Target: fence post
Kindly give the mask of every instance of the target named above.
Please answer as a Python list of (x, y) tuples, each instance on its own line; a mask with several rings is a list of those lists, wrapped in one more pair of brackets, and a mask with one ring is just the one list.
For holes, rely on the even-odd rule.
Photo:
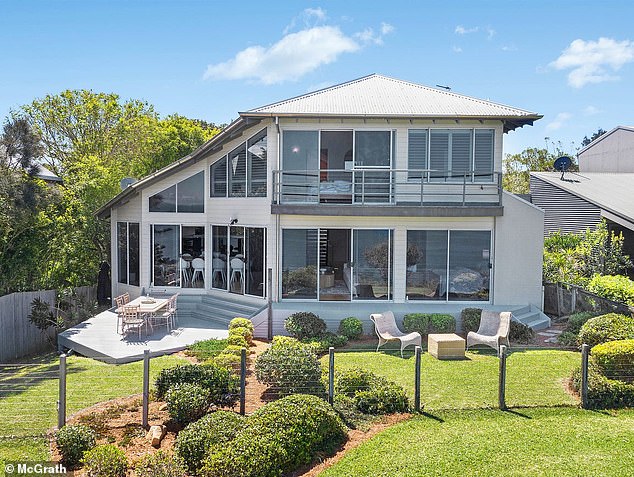
[(506, 410), (507, 408), (505, 401), (506, 370), (506, 345), (500, 345), (499, 356), (499, 383), (498, 398), (499, 406), (500, 410)]
[(590, 346), (586, 344), (582, 344), (582, 349), (581, 386), (581, 392), (582, 408), (587, 409), (588, 407), (588, 376), (589, 354)]
[(67, 367), (66, 358), (67, 358), (66, 354), (60, 355), (59, 372), (59, 383), (58, 400), (57, 404), (58, 408), (58, 429), (61, 429), (65, 425), (66, 417), (66, 375)]
[(267, 308), (267, 337), (269, 341), (273, 339), (273, 315), (272, 304), (273, 272), (272, 268), (267, 268), (267, 291), (268, 295)]
[(244, 416), (245, 415), (246, 395), (246, 360), (247, 356), (246, 352), (246, 348), (243, 347), (241, 350), (240, 377), (240, 414)]
[(416, 345), (415, 350), (415, 391), (414, 406), (415, 412), (420, 412), (421, 408), (420, 406), (421, 384), (421, 347)]
[(571, 313), (575, 313), (576, 308), (577, 294), (577, 288), (573, 286), (572, 288), (571, 301)]
[(143, 398), (142, 411), (142, 425), (144, 428), (148, 428), (149, 403), (149, 399), (150, 363), (150, 350), (145, 348), (143, 359), (143, 385), (142, 394)]
[(334, 399), (334, 347), (329, 347), (329, 378), (328, 397), (328, 401), (332, 406)]

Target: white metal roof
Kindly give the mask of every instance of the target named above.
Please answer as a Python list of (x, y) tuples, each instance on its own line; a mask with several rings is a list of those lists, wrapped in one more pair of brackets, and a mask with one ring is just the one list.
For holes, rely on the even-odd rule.
[(531, 172), (530, 174), (561, 189), (573, 194), (594, 204), (604, 211), (610, 212), (630, 222), (634, 222), (634, 173), (565, 173), (564, 180), (560, 180), (561, 172)]
[(529, 124), (542, 117), (536, 113), (439, 89), (429, 87), (376, 74), (372, 74), (358, 79), (240, 113), (243, 116), (326, 116), (381, 117), (468, 118), (486, 119), (495, 118), (510, 120), (509, 129)]

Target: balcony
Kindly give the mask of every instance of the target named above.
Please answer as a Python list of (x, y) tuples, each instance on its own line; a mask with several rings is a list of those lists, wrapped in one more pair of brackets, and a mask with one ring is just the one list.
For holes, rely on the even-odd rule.
[(273, 196), (272, 213), (279, 214), (389, 216), (487, 216), (502, 215), (502, 174), (498, 172), (469, 171), (458, 173), (449, 171), (376, 168), (358, 168), (351, 170), (336, 170), (332, 169), (312, 170), (273, 171)]

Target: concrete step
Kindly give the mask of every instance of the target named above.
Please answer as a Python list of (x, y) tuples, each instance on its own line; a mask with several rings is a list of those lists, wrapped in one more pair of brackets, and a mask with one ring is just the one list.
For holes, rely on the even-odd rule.
[(519, 315), (516, 310), (513, 314), (513, 318), (517, 321), (520, 322), (536, 331), (550, 327), (550, 318), (537, 309), (532, 309)]

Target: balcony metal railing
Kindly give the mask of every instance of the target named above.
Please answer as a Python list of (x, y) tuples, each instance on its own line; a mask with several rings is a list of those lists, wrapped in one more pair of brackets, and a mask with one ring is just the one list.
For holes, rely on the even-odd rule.
[(311, 170), (273, 171), (273, 203), (279, 205), (326, 204), (375, 205), (408, 205), (429, 206), (448, 205), (455, 206), (502, 205), (502, 174), (498, 172), (466, 171), (444, 171), (425, 169), (416, 169), (357, 168), (350, 170), (333, 169)]

